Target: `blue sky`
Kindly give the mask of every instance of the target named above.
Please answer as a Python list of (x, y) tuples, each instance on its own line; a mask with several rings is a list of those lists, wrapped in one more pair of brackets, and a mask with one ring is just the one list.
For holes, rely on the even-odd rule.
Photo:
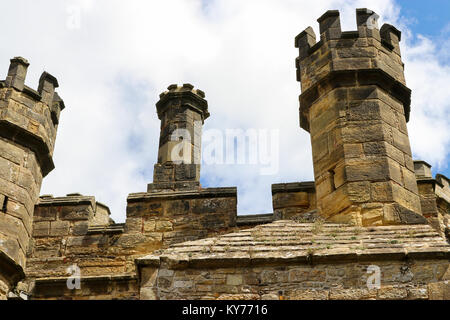
[[(432, 37), (441, 37), (444, 29), (450, 25), (450, 1), (446, 0), (431, 0), (427, 1), (419, 0), (397, 0), (397, 2), (401, 7), (401, 15), (411, 20), (409, 26), (414, 33), (418, 33)], [(450, 32), (448, 28), (446, 33)]]
[(30, 61), (26, 84), (36, 89), (40, 74), (45, 70), (56, 76), (60, 85), (58, 92), (65, 102), (66, 108), (61, 115), (54, 157), (56, 169), (44, 179), (41, 193), (59, 196), (74, 192), (91, 195), (111, 208), (112, 218), (119, 222), (125, 221), (126, 199), (129, 193), (146, 191), (146, 184), (152, 182), (153, 168), (157, 155), (160, 122), (157, 117), (155, 107), (159, 94), (171, 84), (191, 83), (205, 92), (211, 115), (205, 122), (204, 130), (253, 129), (279, 129), (279, 170), (273, 175), (260, 175), (261, 165), (202, 165), (201, 180), (204, 187), (233, 186), (238, 187), (238, 214), (272, 212), (271, 183), (313, 180), (310, 135), (299, 127), (298, 112), (299, 83), (295, 81), (294, 61), (299, 52), (293, 45), (293, 38), (310, 25), (318, 32), (317, 18), (330, 9), (340, 9), (343, 30), (356, 30), (355, 9), (366, 7), (378, 12), (381, 21), (396, 25), (403, 33), (401, 46), (407, 84), (413, 90), (411, 118), (408, 127), (414, 159), (423, 159), (433, 165), (433, 170), (449, 176), (450, 124), (450, 1), (438, 0), (421, 1), (409, 0), (213, 0), (132, 0), (124, 4), (123, 0), (15, 0), (2, 3), (2, 12), (8, 12), (0, 21), (4, 46), (0, 52), (0, 71), (6, 76), (10, 58), (21, 55)]
[[(450, 1), (446, 0), (431, 0), (427, 1), (417, 0), (396, 0), (401, 9), (400, 13), (407, 26), (413, 34), (412, 42), (416, 42), (419, 35), (423, 35), (430, 39), (441, 53), (438, 57), (440, 62), (445, 65), (449, 65), (450, 61), (450, 55), (448, 51), (450, 39)], [(433, 174), (440, 173), (450, 177), (449, 159), (447, 158), (447, 164), (439, 168), (433, 167)], [(447, 116), (449, 116), (450, 109), (447, 109)], [(414, 117), (414, 110), (411, 116)], [(450, 132), (450, 128), (446, 129)], [(445, 88), (438, 88), (443, 90)]]

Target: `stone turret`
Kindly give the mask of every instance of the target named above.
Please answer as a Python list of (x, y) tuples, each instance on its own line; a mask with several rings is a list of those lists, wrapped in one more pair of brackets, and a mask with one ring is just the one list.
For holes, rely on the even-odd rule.
[(24, 276), (24, 270), (29, 242), (32, 232), (32, 225), (34, 208), (39, 196), (42, 180), (54, 167), (52, 158), (60, 112), (64, 107), (64, 103), (55, 91), (58, 86), (56, 78), (46, 72), (41, 75), (37, 92), (24, 84), (29, 63), (26, 59), (19, 57), (14, 57), (11, 62), (6, 80), (0, 82), (0, 230), (0, 298), (5, 297), (7, 292)]
[(168, 189), (169, 190), (181, 190), (199, 188), (201, 155), (201, 142), (202, 126), (205, 119), (209, 117), (207, 101), (204, 99), (205, 95), (203, 91), (196, 89), (190, 84), (183, 84), (181, 87), (174, 84), (168, 87), (168, 91), (162, 93), (159, 100), (156, 105), (158, 116), (161, 121), (161, 128), (158, 155), (158, 161), (154, 168), (154, 176), (153, 183), (148, 185), (148, 192)]
[(356, 9), (357, 31), (342, 32), (340, 22), (339, 11), (328, 11), (318, 19), (320, 26), (320, 41), (316, 42), (314, 31), (310, 26), (295, 38), (295, 45), (299, 50), (299, 56), (296, 60), (297, 80), (301, 82), (300, 109), (300, 126), (310, 133), (311, 137), (317, 204), (320, 214), (327, 220), (365, 225), (377, 225), (427, 223), (422, 215), (406, 123), (409, 119), (411, 90), (406, 87), (399, 45), (401, 34), (394, 26), (386, 24), (379, 29), (377, 25), (377, 15), (369, 9)]

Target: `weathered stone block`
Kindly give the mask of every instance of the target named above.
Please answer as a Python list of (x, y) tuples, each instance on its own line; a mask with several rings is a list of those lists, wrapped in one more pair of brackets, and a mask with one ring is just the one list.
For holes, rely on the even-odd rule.
[[(93, 210), (91, 206), (89, 205), (83, 205), (73, 206), (63, 205), (60, 210), (59, 217), (62, 220), (88, 220), (90, 216), (93, 216)], [(53, 209), (48, 209), (51, 210)]]
[(175, 215), (185, 215), (189, 213), (191, 209), (191, 204), (192, 202), (188, 200), (170, 200), (165, 203), (165, 206), (164, 215), (170, 216)]
[(345, 158), (360, 158), (363, 154), (363, 145), (361, 144), (352, 144), (348, 143), (343, 145), (344, 148)]
[(76, 235), (84, 235), (86, 234), (88, 230), (89, 224), (87, 221), (82, 221), (80, 222), (75, 222), (72, 227), (72, 231), (71, 234)]
[(302, 206), (306, 207), (309, 206), (309, 196), (307, 192), (287, 192), (285, 193), (277, 193), (273, 195), (273, 205), (274, 209), (292, 206)]
[(50, 222), (44, 221), (40, 222), (35, 222), (33, 225), (33, 236), (36, 237), (48, 236), (50, 231)]
[(69, 234), (69, 230), (70, 224), (68, 221), (51, 221), (50, 224), (50, 236), (62, 236), (67, 235)]
[(226, 283), (227, 285), (231, 285), (236, 286), (241, 285), (243, 284), (243, 280), (242, 275), (227, 275)]
[(363, 206), (361, 211), (362, 221), (363, 226), (365, 226), (382, 225), (383, 223), (384, 212), (383, 207), (381, 204), (367, 204)]
[(404, 288), (398, 288), (391, 286), (387, 286), (385, 287), (381, 287), (378, 291), (378, 299), (385, 300), (399, 300), (407, 298), (408, 294), (406, 289)]
[(53, 207), (45, 206), (36, 206), (34, 212), (34, 216), (33, 218), (35, 222), (44, 221), (51, 221), (56, 220), (57, 208)]
[(331, 289), (329, 295), (329, 299), (332, 300), (371, 300), (376, 299), (377, 295), (377, 290), (359, 289), (341, 289), (335, 288), (337, 289)]
[(418, 190), (416, 177), (414, 172), (404, 167), (402, 167), (402, 174), (404, 185), (405, 188), (412, 192), (416, 194), (418, 194)]
[[(171, 231), (173, 230), (173, 226), (172, 222), (168, 221), (156, 221), (155, 230), (158, 231)], [(145, 229), (145, 225), (144, 223), (144, 227)]]
[(372, 184), (371, 182), (371, 187), (370, 196), (372, 200), (378, 202), (382, 202), (393, 201), (393, 199), (392, 182), (373, 182)]
[[(390, 177), (390, 169), (386, 160), (382, 158), (371, 161), (370, 160), (364, 161), (353, 161), (345, 165), (345, 172), (347, 181), (369, 181), (373, 182), (378, 181), (387, 181)], [(398, 172), (401, 169), (397, 168)]]
[(378, 141), (383, 141), (385, 136), (385, 129), (383, 124), (367, 124), (362, 128), (360, 125), (350, 124), (347, 125), (341, 129), (342, 137), (344, 143), (360, 143)]
[(370, 191), (371, 191), (370, 187), (370, 182), (366, 181), (363, 181), (359, 182), (351, 182), (345, 185), (349, 200), (356, 203), (361, 203), (366, 202), (370, 200)]
[(329, 296), (329, 291), (325, 290), (299, 289), (297, 289), (292, 292), (289, 298), (291, 300), (328, 300)]

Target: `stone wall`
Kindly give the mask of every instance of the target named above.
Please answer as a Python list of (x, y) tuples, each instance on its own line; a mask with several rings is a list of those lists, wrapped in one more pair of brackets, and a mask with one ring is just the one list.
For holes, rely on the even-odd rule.
[[(140, 299), (147, 299), (425, 299), (449, 299), (450, 281), (450, 246), (429, 226), (392, 226), (363, 228), (317, 221), (313, 223), (301, 223), (293, 221), (280, 220), (267, 224), (215, 237), (174, 245), (169, 248), (136, 260), (141, 276)], [(369, 287), (367, 283), (377, 286), (372, 277), (378, 268), (380, 277), (379, 287)]]
[[(261, 299), (290, 300), (393, 300), (450, 299), (450, 281), (450, 277), (448, 261), (438, 260), (413, 261), (408, 262), (388, 261), (357, 263), (333, 263), (312, 265), (296, 265), (266, 266), (250, 268), (246, 267), (226, 268), (199, 268), (176, 270), (163, 265), (158, 269), (145, 267), (142, 271), (141, 299), (206, 299), (257, 300)], [(374, 264), (381, 269), (381, 288), (367, 289), (367, 279), (373, 274), (368, 267)], [(445, 288), (443, 296), (439, 296), (439, 290), (441, 286)]]
[(174, 192), (148, 193), (131, 194), (128, 198), (127, 215), (127, 233), (132, 234), (141, 233), (154, 238), (159, 247), (166, 247), (171, 244), (203, 238), (218, 233), (227, 231), (236, 225), (237, 207), (237, 188), (206, 188), (198, 190)]
[(74, 290), (69, 289), (67, 285), (67, 279), (63, 278), (47, 278), (37, 279), (34, 284), (34, 294), (32, 298), (36, 300), (101, 300), (120, 299), (135, 300), (139, 298), (139, 291), (138, 280), (136, 276), (124, 275), (106, 275), (104, 276), (90, 276), (80, 278), (80, 289)]
[[(126, 224), (115, 224), (105, 218), (105, 213), (109, 213), (102, 204), (98, 204), (93, 197), (74, 194), (64, 197), (42, 196), (35, 210), (32, 248), (28, 259), (26, 285), (32, 298), (51, 298), (61, 294), (66, 298), (78, 298), (89, 296), (90, 284), (95, 287), (103, 281), (105, 287), (110, 287), (110, 298), (135, 298), (137, 294), (135, 259), (175, 243), (198, 239), (223, 233), (236, 226), (236, 188), (212, 188), (187, 192), (145, 193), (131, 194), (128, 199)], [(66, 279), (71, 275), (67, 268), (75, 265), (80, 269), (81, 279), (91, 279), (85, 283), (87, 287), (80, 290), (68, 290), (65, 284)], [(49, 283), (56, 285), (54, 290), (49, 290)], [(98, 221), (108, 221), (108, 224), (99, 224)], [(124, 282), (123, 277), (131, 279)], [(117, 275), (120, 278), (110, 278)]]

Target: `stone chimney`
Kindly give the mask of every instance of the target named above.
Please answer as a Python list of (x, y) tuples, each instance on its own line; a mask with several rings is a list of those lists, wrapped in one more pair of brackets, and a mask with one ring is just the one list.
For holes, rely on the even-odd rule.
[(148, 192), (155, 192), (163, 190), (181, 190), (194, 189), (200, 186), (201, 143), (202, 127), (205, 119), (209, 117), (207, 101), (204, 99), (205, 95), (203, 91), (196, 89), (190, 84), (183, 84), (181, 87), (174, 84), (168, 87), (168, 91), (163, 92), (160, 96), (160, 100), (156, 104), (158, 116), (161, 121), (161, 128), (158, 155), (158, 161), (154, 167), (154, 176), (153, 183), (148, 185)]

